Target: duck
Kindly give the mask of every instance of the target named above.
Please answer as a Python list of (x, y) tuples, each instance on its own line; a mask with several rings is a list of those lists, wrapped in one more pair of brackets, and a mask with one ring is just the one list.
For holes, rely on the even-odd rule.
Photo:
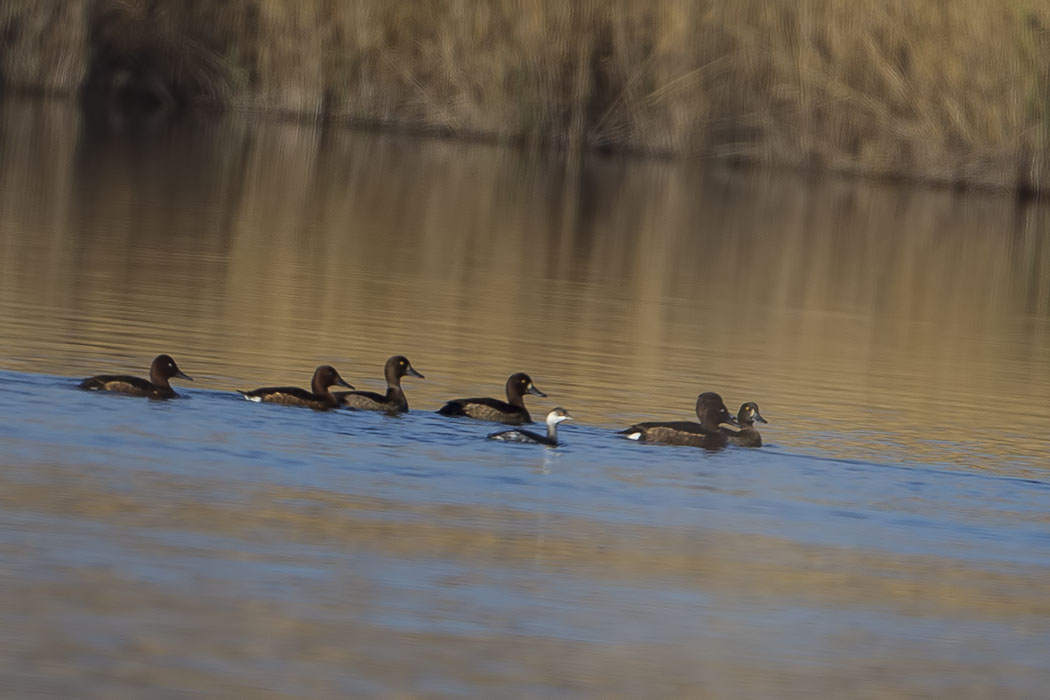
[(550, 411), (546, 417), (547, 434), (543, 435), (532, 431), (520, 428), (488, 434), (488, 439), (510, 442), (540, 444), (553, 447), (558, 445), (557, 434), (557, 425), (566, 420), (572, 420), (572, 416), (563, 408), (557, 407)]
[(697, 397), (696, 410), (700, 423), (684, 421), (637, 423), (618, 433), (632, 440), (677, 445), (695, 446), (713, 450), (723, 447), (727, 444), (727, 437), (719, 427), (723, 422), (733, 426), (734, 420), (725, 405), (720, 395), (714, 392), (703, 392)]
[(531, 416), (525, 406), (523, 398), (525, 394), (533, 394), (544, 398), (548, 396), (537, 388), (528, 374), (520, 371), (511, 375), (507, 380), (505, 390), (508, 401), (506, 402), (493, 398), (466, 398), (450, 400), (436, 412), (445, 416), (461, 416), (513, 425), (519, 425), (532, 422)]
[(746, 402), (741, 405), (737, 415), (738, 427), (731, 424), (723, 424), (719, 427), (727, 437), (729, 444), (745, 447), (761, 447), (763, 443), (760, 433), (754, 426), (755, 421), (765, 424), (769, 422), (760, 414), (758, 404), (754, 402)]
[(124, 375), (97, 375), (85, 379), (78, 384), (78, 388), (93, 391), (104, 391), (157, 399), (170, 399), (178, 396), (168, 381), (175, 377), (191, 381), (193, 379), (180, 370), (171, 355), (161, 354), (154, 358), (151, 364), (149, 381), (139, 377)]
[(366, 391), (336, 392), (335, 395), (340, 405), (353, 409), (360, 410), (381, 411), (394, 414), (407, 412), (410, 408), (401, 386), (401, 377), (410, 376), (423, 379), (424, 375), (415, 370), (407, 358), (401, 354), (390, 357), (386, 362), (384, 372), (387, 384), (387, 390), (385, 395)]
[(321, 365), (315, 369), (311, 382), (311, 390), (294, 387), (265, 387), (248, 391), (236, 390), (247, 400), (251, 401), (308, 407), (317, 410), (324, 410), (338, 407), (339, 403), (335, 396), (328, 390), (330, 386), (337, 385), (352, 389), (356, 388), (344, 380), (332, 365)]

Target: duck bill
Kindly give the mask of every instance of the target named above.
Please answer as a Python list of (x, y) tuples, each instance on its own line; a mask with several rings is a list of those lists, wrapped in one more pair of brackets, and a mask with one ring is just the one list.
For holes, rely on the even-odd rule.
[(527, 393), (536, 395), (542, 397), (546, 398), (547, 396), (546, 394), (537, 388), (534, 384), (530, 383), (527, 390)]
[(335, 380), (335, 384), (352, 390), (357, 389), (353, 385), (347, 382), (340, 377)]
[(189, 376), (180, 370), (177, 370), (173, 376), (179, 378), (190, 381), (194, 380)]
[(406, 371), (406, 375), (422, 379), (425, 379), (424, 375), (420, 373), (411, 366), (409, 366)]
[(768, 421), (761, 416), (761, 414), (756, 411), (754, 415), (754, 420), (756, 421), (764, 424), (768, 424)]

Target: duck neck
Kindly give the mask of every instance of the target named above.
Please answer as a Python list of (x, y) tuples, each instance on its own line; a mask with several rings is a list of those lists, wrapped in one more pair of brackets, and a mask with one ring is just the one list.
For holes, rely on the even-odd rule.
[(525, 407), (523, 395), (515, 391), (507, 391), (508, 402), (512, 405), (524, 409)]
[(706, 411), (703, 415), (698, 415), (701, 427), (704, 432), (713, 433), (720, 433), (719, 422), (717, 419), (713, 419)]
[(150, 382), (156, 386), (164, 388), (170, 388), (169, 378), (163, 375), (158, 369), (151, 367), (150, 374)]
[(392, 404), (399, 404), (407, 410), (407, 400), (401, 387), (399, 382), (395, 384), (388, 384), (388, 388), (386, 392), (385, 399), (386, 402)]
[(401, 377), (398, 372), (398, 367), (392, 363), (388, 363), (385, 367), (384, 372), (386, 381), (389, 388), (396, 388), (400, 389), (401, 381)]
[(325, 383), (323, 379), (315, 376), (311, 382), (311, 392), (316, 396), (326, 398), (332, 396), (329, 390), (329, 386)]

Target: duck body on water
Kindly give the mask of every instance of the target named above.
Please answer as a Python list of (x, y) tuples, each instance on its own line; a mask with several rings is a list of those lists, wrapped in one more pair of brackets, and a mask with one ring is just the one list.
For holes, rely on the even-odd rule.
[(384, 373), (388, 388), (385, 395), (374, 392), (363, 391), (335, 392), (339, 404), (351, 409), (387, 412), (392, 414), (408, 412), (409, 408), (408, 402), (401, 385), (401, 380), (405, 375), (423, 379), (424, 375), (415, 370), (407, 358), (401, 355), (389, 357), (384, 368)]
[(539, 390), (528, 375), (522, 371), (509, 376), (505, 386), (507, 402), (492, 398), (466, 398), (449, 400), (437, 413), (447, 416), (461, 416), (513, 425), (520, 425), (533, 422), (524, 402), (524, 394), (532, 394), (546, 398), (546, 394)]
[(725, 405), (720, 395), (714, 392), (705, 392), (698, 395), (695, 411), (700, 423), (685, 421), (657, 422), (645, 422), (637, 423), (618, 433), (632, 440), (677, 445), (697, 446), (707, 449), (716, 449), (726, 446), (728, 438), (720, 428), (720, 424), (725, 423), (733, 424), (734, 420)]
[(325, 410), (338, 407), (339, 403), (336, 397), (330, 392), (329, 387), (336, 385), (352, 389), (356, 388), (344, 380), (336, 369), (330, 365), (321, 365), (314, 370), (309, 391), (298, 387), (267, 387), (251, 390), (236, 390), (250, 401), (307, 407), (317, 410)]
[(150, 365), (150, 380), (128, 375), (96, 375), (83, 380), (77, 387), (85, 390), (110, 392), (155, 399), (170, 399), (178, 396), (169, 383), (170, 379), (176, 377), (190, 381), (191, 377), (181, 371), (171, 356), (164, 353), (154, 358)]
[(741, 405), (737, 415), (737, 427), (730, 424), (720, 424), (720, 428), (726, 435), (729, 444), (744, 447), (762, 447), (762, 436), (754, 426), (756, 421), (765, 424), (769, 422), (760, 414), (758, 404), (754, 402), (746, 402)]
[[(400, 381), (406, 376), (424, 378), (403, 355), (393, 355), (386, 362), (383, 369), (388, 388), (385, 394), (355, 390), (332, 365), (320, 365), (313, 372), (310, 389), (281, 386), (236, 391), (248, 401), (305, 407), (321, 411), (343, 407), (348, 409), (384, 412), (394, 415), (410, 410)], [(742, 403), (736, 418), (730, 414), (720, 395), (714, 392), (703, 392), (696, 397), (695, 412), (699, 422), (683, 421), (653, 421), (636, 423), (617, 433), (634, 441), (699, 447), (709, 450), (720, 449), (728, 444), (745, 447), (760, 447), (763, 443), (754, 423), (767, 423), (755, 402)], [(521, 426), (532, 421), (524, 402), (524, 395), (531, 394), (546, 398), (546, 394), (537, 388), (528, 374), (518, 371), (508, 377), (505, 387), (507, 401), (486, 397), (448, 400), (436, 413), (446, 416), (464, 417)], [(149, 380), (127, 375), (96, 375), (82, 380), (77, 386), (83, 390), (101, 391), (159, 399), (176, 398), (176, 394), (168, 382), (171, 377), (193, 380), (180, 370), (170, 355), (161, 354), (151, 363)], [(491, 433), (487, 437), (492, 440), (558, 446), (557, 425), (573, 417), (559, 406), (546, 415), (546, 435), (521, 428)], [(331, 386), (343, 386), (352, 391), (331, 393)]]
[(546, 417), (547, 434), (543, 435), (526, 429), (520, 428), (488, 434), (489, 439), (508, 442), (539, 444), (553, 447), (558, 445), (557, 432), (557, 425), (566, 420), (572, 420), (572, 416), (563, 408), (559, 407), (550, 411)]

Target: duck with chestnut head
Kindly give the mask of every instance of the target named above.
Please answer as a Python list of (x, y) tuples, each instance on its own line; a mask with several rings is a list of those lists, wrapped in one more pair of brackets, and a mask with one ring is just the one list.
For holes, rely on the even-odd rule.
[(149, 380), (129, 375), (97, 375), (83, 380), (77, 387), (86, 390), (111, 392), (156, 399), (170, 399), (178, 396), (168, 381), (175, 377), (191, 381), (190, 377), (181, 371), (171, 356), (166, 354), (160, 354), (151, 363)]

